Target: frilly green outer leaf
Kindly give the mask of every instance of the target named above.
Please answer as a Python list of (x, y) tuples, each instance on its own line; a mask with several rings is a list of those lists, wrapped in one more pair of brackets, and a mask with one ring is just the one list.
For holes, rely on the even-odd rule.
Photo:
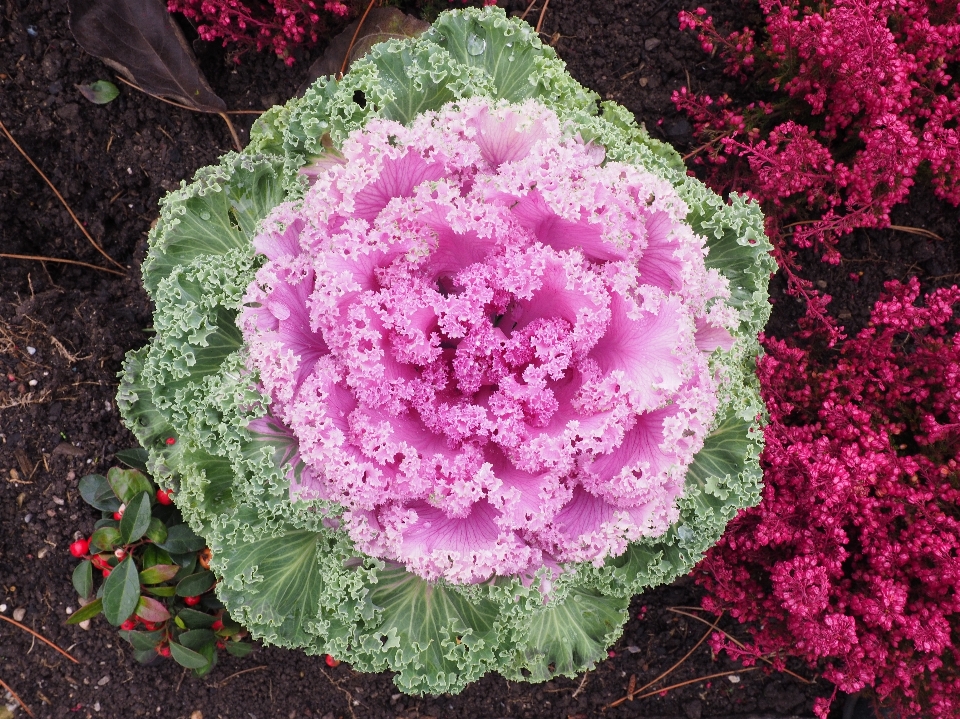
[[(495, 8), (447, 12), (420, 38), (375, 45), (342, 80), (320, 79), (301, 97), (268, 112), (255, 124), (248, 149), (203, 170), (164, 200), (143, 269), (144, 283), (156, 305), (154, 341), (126, 358), (117, 400), (125, 421), (149, 453), (148, 469), (163, 486), (176, 489), (176, 501), (186, 521), (213, 549), (219, 596), (232, 614), (264, 642), (337, 656), (362, 671), (394, 670), (398, 687), (412, 693), (456, 691), (491, 670), (519, 680), (539, 681), (592, 668), (620, 634), (631, 594), (687, 573), (739, 509), (759, 501), (762, 406), (752, 371), (760, 349), (756, 337), (769, 315), (766, 290), (773, 264), (758, 207), (734, 195), (728, 204), (686, 173), (681, 159), (669, 146), (652, 139), (621, 106), (599, 99), (571, 78), (551, 47), (544, 46), (530, 27)], [(554, 110), (571, 131), (604, 147), (608, 159), (638, 164), (672, 182), (688, 205), (690, 224), (708, 240), (708, 264), (728, 278), (741, 322), (731, 351), (716, 350), (710, 361), (721, 382), (720, 408), (714, 429), (689, 471), (678, 522), (665, 536), (637, 543), (602, 566), (566, 565), (545, 600), (538, 588), (545, 575), (526, 583), (511, 578), (472, 587), (432, 583), (358, 552), (339, 526), (340, 506), (290, 502), (289, 483), (303, 468), (289, 465), (297, 445), (280, 427), (270, 427), (266, 402), (244, 364), (242, 337), (234, 320), (260, 262), (251, 244), (260, 222), (277, 204), (302, 198), (301, 167), (337, 146), (374, 116), (409, 122), (419, 113), (475, 95), (514, 101), (533, 98)]]

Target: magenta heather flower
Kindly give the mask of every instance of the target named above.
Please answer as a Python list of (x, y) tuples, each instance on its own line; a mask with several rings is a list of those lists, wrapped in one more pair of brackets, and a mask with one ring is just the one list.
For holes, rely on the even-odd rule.
[(684, 223), (687, 209), (669, 183), (633, 165), (604, 161), (604, 151), (565, 131), (553, 111), (531, 100), (519, 106), (472, 99), (421, 116), (410, 126), (378, 119), (348, 137), (338, 158), (304, 170), (312, 185), (301, 202), (283, 204), (268, 219), (254, 246), (269, 258), (248, 291), (239, 321), (254, 369), (271, 401), (270, 414), (294, 432), (305, 468), (291, 491), (299, 499), (336, 501), (346, 508), (342, 521), (361, 552), (402, 563), (422, 577), (469, 584), (497, 575), (527, 574), (562, 561), (602, 561), (625, 550), (629, 542), (660, 535), (676, 520), (687, 469), (712, 425), (718, 390), (706, 359), (717, 346), (729, 347), (738, 316), (725, 302), (727, 281), (704, 265), (705, 242)]
[[(715, 611), (725, 609), (748, 626), (753, 638), (746, 646), (734, 646), (718, 635), (713, 645), (750, 662), (769, 655), (803, 657), (841, 690), (852, 693), (867, 688), (900, 715), (954, 719), (960, 711), (960, 644), (960, 603), (956, 590), (960, 576), (960, 336), (956, 312), (960, 305), (959, 288), (935, 290), (918, 306), (919, 284), (915, 278), (906, 286), (893, 281), (875, 306), (869, 327), (832, 349), (826, 348), (829, 332), (819, 328), (800, 346), (771, 339), (763, 341), (768, 354), (758, 362), (758, 373), (770, 416), (762, 462), (765, 484), (763, 500), (757, 507), (742, 511), (697, 568), (698, 581), (708, 590), (703, 605)], [(817, 715), (825, 718), (830, 701), (816, 704)]]

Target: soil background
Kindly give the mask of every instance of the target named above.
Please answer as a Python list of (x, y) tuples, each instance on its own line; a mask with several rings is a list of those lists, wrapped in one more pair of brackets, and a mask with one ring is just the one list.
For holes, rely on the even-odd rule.
[[(378, 718), (586, 719), (590, 717), (714, 719), (811, 716), (813, 699), (832, 690), (823, 680), (807, 685), (787, 675), (748, 670), (605, 709), (626, 694), (632, 676), (639, 688), (676, 663), (698, 642), (707, 627), (670, 609), (697, 606), (700, 594), (689, 577), (635, 598), (631, 618), (610, 659), (577, 680), (560, 679), (540, 685), (516, 684), (491, 674), (456, 696), (410, 697), (399, 694), (388, 675), (362, 675), (292, 651), (264, 647), (242, 660), (224, 655), (212, 674), (197, 680), (169, 659), (149, 668), (135, 663), (130, 648), (101, 617), (87, 631), (63, 622), (78, 603), (69, 578), (76, 563), (66, 550), (77, 532), (88, 535), (97, 516), (79, 497), (76, 483), (85, 473), (106, 473), (116, 451), (136, 445), (115, 411), (116, 376), (125, 352), (147, 342), (152, 309), (140, 285), (139, 266), (160, 197), (232, 147), (223, 119), (178, 109), (121, 85), (118, 99), (102, 107), (86, 102), (74, 85), (115, 77), (110, 68), (81, 50), (68, 30), (66, 0), (5, 0), (0, 5), (0, 119), (57, 188), (104, 250), (128, 269), (123, 277), (80, 266), (0, 258), (0, 605), (4, 617), (25, 609), (23, 623), (70, 651), (80, 662), (73, 664), (7, 622), (0, 623), (0, 676), (39, 717), (155, 717), (193, 719)], [(580, 82), (629, 108), (654, 136), (689, 151), (691, 124), (674, 112), (669, 94), (683, 85), (713, 94), (742, 92), (721, 74), (719, 60), (705, 55), (692, 35), (678, 31), (677, 11), (694, 5), (673, 0), (551, 0), (544, 16), (542, 31)], [(829, 267), (810, 253), (800, 255), (803, 273), (834, 298), (832, 311), (851, 331), (863, 326), (885, 280), (919, 275), (927, 288), (955, 282), (960, 271), (957, 210), (940, 203), (921, 182), (893, 222), (933, 231), (943, 242), (891, 231), (860, 231), (842, 242), (843, 265)], [(43, 181), (6, 139), (0, 137), (0, 252), (63, 258), (108, 267)], [(302, 52), (291, 69), (269, 54), (248, 54), (236, 65), (219, 46), (195, 43), (201, 67), (229, 108), (262, 110), (293, 95), (323, 46)], [(738, 668), (737, 664), (713, 657), (705, 643), (656, 688)], [(728, 0), (707, 5), (720, 27), (738, 28), (761, 19), (755, 1)], [(803, 307), (783, 294), (780, 277), (773, 278), (774, 316), (768, 331), (781, 337), (791, 333)], [(233, 116), (243, 139), (254, 116)], [(517, 14), (525, 8), (522, 0), (500, 3)], [(744, 630), (727, 618), (720, 626), (742, 636)], [(813, 669), (790, 665), (799, 675), (815, 679)], [(539, 3), (528, 19), (537, 21)]]

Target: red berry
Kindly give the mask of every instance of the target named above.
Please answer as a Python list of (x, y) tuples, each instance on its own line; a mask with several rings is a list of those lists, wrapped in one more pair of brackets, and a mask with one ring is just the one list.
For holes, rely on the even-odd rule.
[(334, 668), (340, 665), (340, 661), (336, 659), (331, 655), (327, 654), (325, 657), (325, 662), (329, 667)]
[(119, 522), (122, 518), (122, 514), (118, 511), (113, 513), (113, 519)]
[(125, 630), (131, 630), (135, 629), (136, 625), (136, 621), (132, 618), (125, 621), (120, 625), (120, 629)]
[(166, 439), (166, 443), (169, 447), (170, 446), (174, 445), (176, 443), (176, 439), (173, 437), (169, 437)]
[(199, 604), (201, 600), (201, 596), (189, 596), (184, 598), (184, 601), (187, 606), (195, 606)]
[(98, 569), (104, 569), (108, 566), (103, 558), (100, 554), (94, 554), (91, 559), (93, 566)]
[(167, 491), (159, 489), (156, 494), (156, 498), (159, 504), (164, 505), (172, 505), (172, 491)]
[(171, 653), (168, 645), (164, 645), (159, 647), (157, 651), (160, 655), (165, 657), (169, 657)]
[(221, 620), (217, 620), (211, 625), (211, 629), (216, 632), (222, 630), (224, 626), (223, 622)]
[(72, 556), (78, 558), (82, 558), (88, 553), (89, 547), (89, 541), (86, 539), (79, 539), (71, 544), (69, 550)]
[(159, 625), (156, 623), (145, 621), (142, 623), (144, 624), (144, 628), (148, 631), (153, 631), (157, 629)]
[(217, 641), (216, 646), (220, 649), (224, 649), (226, 645), (222, 640), (221, 641)]
[(112, 570), (108, 567), (104, 567), (102, 570), (102, 576), (105, 578), (109, 576)]

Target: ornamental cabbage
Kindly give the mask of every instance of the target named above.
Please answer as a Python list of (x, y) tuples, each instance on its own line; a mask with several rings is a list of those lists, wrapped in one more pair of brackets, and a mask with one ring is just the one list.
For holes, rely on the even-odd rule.
[(541, 681), (590, 669), (621, 632), (631, 594), (687, 573), (739, 509), (758, 502), (761, 403), (753, 374), (772, 264), (759, 210), (734, 194), (727, 203), (687, 174), (676, 152), (649, 137), (626, 111), (579, 86), (529, 26), (490, 7), (445, 13), (421, 38), (377, 44), (339, 81), (327, 78), (257, 121), (248, 148), (198, 172), (194, 182), (167, 196), (143, 266), (144, 283), (156, 304), (154, 340), (126, 360), (118, 400), (125, 420), (149, 452), (151, 472), (175, 494), (184, 517), (213, 549), (219, 596), (233, 615), (264, 642), (337, 656), (363, 671), (395, 670), (398, 687), (413, 693), (455, 691), (491, 670), (513, 679)]

